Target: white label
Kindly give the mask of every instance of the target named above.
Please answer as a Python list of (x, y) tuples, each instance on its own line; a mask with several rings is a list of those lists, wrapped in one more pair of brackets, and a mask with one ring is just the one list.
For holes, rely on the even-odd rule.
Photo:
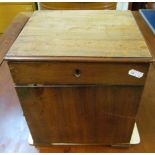
[(143, 77), (144, 73), (141, 72), (134, 69), (130, 69), (132, 70), (129, 70), (128, 74), (137, 78), (139, 78)]

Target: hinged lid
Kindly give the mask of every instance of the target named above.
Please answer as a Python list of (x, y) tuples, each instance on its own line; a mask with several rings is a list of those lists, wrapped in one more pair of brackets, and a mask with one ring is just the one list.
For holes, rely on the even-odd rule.
[(5, 58), (25, 57), (33, 59), (40, 57), (43, 59), (47, 57), (72, 57), (76, 60), (76, 57), (87, 58), (87, 57), (96, 58), (151, 58), (151, 56), (147, 46), (141, 33), (131, 12), (130, 11), (102, 10), (80, 10), (76, 11), (36, 11), (32, 16), (10, 49)]

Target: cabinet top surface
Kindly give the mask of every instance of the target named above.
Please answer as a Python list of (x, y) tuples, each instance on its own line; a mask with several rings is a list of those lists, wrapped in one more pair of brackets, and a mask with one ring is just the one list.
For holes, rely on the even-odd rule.
[(131, 12), (129, 11), (118, 11), (114, 10), (110, 11), (101, 10), (95, 11), (87, 10), (80, 10), (78, 11), (36, 11), (31, 17), (12, 46), (8, 52), (6, 56), (9, 57), (97, 57), (102, 58), (100, 57), (118, 58), (123, 57), (130, 58), (134, 57), (139, 58), (147, 58), (151, 57), (150, 53), (142, 35)]

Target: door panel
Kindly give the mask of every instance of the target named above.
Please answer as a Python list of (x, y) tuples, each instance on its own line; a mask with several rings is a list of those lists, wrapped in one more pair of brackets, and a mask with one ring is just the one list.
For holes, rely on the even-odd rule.
[(68, 143), (91, 144), (106, 144), (125, 143), (129, 142), (134, 124), (141, 92), (143, 87), (139, 86), (138, 87), (128, 86), (97, 86), (93, 85), (85, 86), (73, 85), (71, 86), (59, 86), (43, 87), (16, 87), (21, 103), (22, 107), (32, 134), (33, 138), (35, 144)]

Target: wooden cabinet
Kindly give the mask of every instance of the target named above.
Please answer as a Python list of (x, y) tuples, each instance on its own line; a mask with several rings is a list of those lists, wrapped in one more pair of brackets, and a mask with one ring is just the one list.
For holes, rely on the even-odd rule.
[(40, 2), (40, 8), (43, 10), (107, 10), (105, 9), (110, 10), (115, 10), (116, 8), (116, 4), (118, 3), (114, 2)]
[(147, 76), (149, 65), (152, 59), (151, 55), (143, 38), (130, 11), (92, 11), (38, 11), (33, 14), (4, 58), (8, 61), (9, 66), (21, 104), (22, 108), (33, 138), (34, 144), (48, 145), (59, 144), (101, 144), (111, 145), (129, 143), (132, 133), (141, 97)]
[(7, 27), (15, 17), (18, 13), (23, 12), (31, 12), (35, 10), (36, 8), (36, 7), (35, 3), (25, 2), (17, 3), (19, 2), (9, 3), (4, 2), (2, 3), (1, 1), (0, 6), (0, 33), (4, 33), (4, 31), (5, 31)]

